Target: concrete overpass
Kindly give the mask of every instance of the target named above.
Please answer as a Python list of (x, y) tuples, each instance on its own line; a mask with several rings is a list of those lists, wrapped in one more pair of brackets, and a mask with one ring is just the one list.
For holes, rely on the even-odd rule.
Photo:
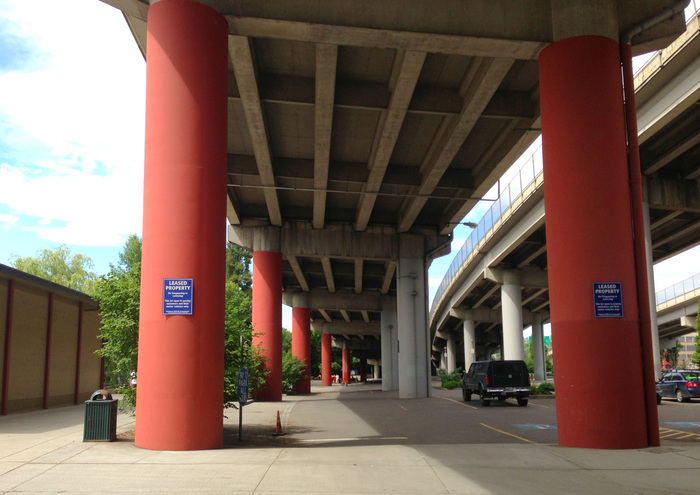
[[(221, 443), (217, 404), (223, 319), (223, 217), (231, 222), (230, 240), (254, 251), (253, 321), (267, 354), (271, 373), (260, 399), (281, 399), (281, 292), (293, 303), (300, 336), (308, 333), (308, 320), (324, 321), (326, 335), (359, 335), (358, 327), (381, 327), (383, 345), (397, 343), (382, 355), (396, 357), (400, 398), (426, 397), (429, 393), (426, 269), (431, 259), (447, 251), (453, 228), (540, 132), (540, 121), (554, 171), (565, 171), (552, 183), (548, 255), (566, 252), (566, 246), (552, 247), (552, 240), (567, 241), (566, 229), (552, 229), (552, 211), (568, 218), (574, 205), (557, 199), (581, 170), (589, 170), (582, 199), (594, 203), (599, 193), (591, 176), (600, 181), (615, 204), (604, 214), (586, 215), (581, 224), (606, 224), (605, 231), (617, 240), (633, 238), (626, 212), (632, 192), (622, 175), (626, 168), (619, 39), (636, 54), (664, 47), (685, 29), (681, 11), (687, 2), (615, 0), (551, 2), (547, 0), (489, 2), (448, 0), (438, 5), (428, 0), (286, 2), (159, 0), (103, 0), (121, 10), (148, 61), (141, 319), (136, 444), (150, 448), (173, 449), (210, 448)], [(560, 410), (560, 439), (564, 445), (588, 446), (611, 441), (599, 426), (623, 411), (587, 411), (587, 425), (577, 429), (565, 418), (580, 406), (581, 395)], [(645, 413), (628, 416), (629, 434), (613, 442), (617, 449), (654, 443), (653, 411), (641, 405), (647, 386), (641, 377), (633, 388), (627, 384), (628, 408)], [(163, 278), (192, 280), (195, 312), (190, 315), (163, 315)], [(181, 378), (190, 408), (162, 418), (163, 380)], [(364, 294), (394, 297), (397, 309), (349, 303)], [(632, 263), (606, 264), (606, 277), (634, 280)], [(564, 288), (551, 293), (562, 297), (561, 310), (582, 297)], [(579, 145), (595, 124), (598, 148), (584, 151)], [(623, 247), (603, 247), (602, 252), (620, 252), (630, 260), (631, 242)], [(629, 333), (642, 323), (628, 318), (618, 323)], [(571, 278), (586, 272), (584, 265), (564, 268)], [(593, 374), (576, 381), (582, 388), (593, 387)], [(632, 353), (624, 358), (641, 371), (642, 361)], [(639, 291), (629, 284), (629, 305)], [(174, 433), (185, 427), (187, 438)], [(579, 346), (576, 333), (569, 344)]]
[[(517, 348), (516, 357), (523, 355), (521, 329), (533, 324), (535, 339), (541, 346), (541, 324), (549, 319), (549, 300), (541, 151), (538, 150), (511, 183), (503, 187), (503, 194), (479, 223), (457, 255), (434, 298), (430, 314), (433, 360), (436, 365), (447, 347), (448, 367), (455, 365), (455, 359), (467, 365), (474, 359), (488, 359), (492, 351), (502, 351), (509, 345)], [(654, 264), (700, 243), (700, 194), (697, 178), (700, 174), (699, 146), (700, 126), (698, 107), (700, 99), (700, 25), (697, 15), (689, 19), (686, 32), (667, 48), (658, 52), (639, 72), (635, 78), (643, 171), (645, 178), (649, 224), (647, 228), (647, 243)], [(659, 302), (660, 292), (651, 304), (657, 304), (659, 339), (672, 339), (687, 332), (688, 319), (680, 317), (697, 314), (697, 301), (692, 290)], [(505, 272), (520, 286), (520, 309), (502, 307)], [(544, 356), (539, 348), (538, 378), (543, 379)], [(504, 319), (512, 322), (509, 331), (504, 328)], [(660, 367), (657, 350), (654, 357), (657, 371)]]

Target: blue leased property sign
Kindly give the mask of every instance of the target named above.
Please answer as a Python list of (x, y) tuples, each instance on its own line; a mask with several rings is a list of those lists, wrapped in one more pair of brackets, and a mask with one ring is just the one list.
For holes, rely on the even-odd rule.
[(193, 279), (178, 279), (164, 279), (163, 300), (163, 315), (193, 315)]
[(593, 283), (594, 307), (594, 316), (597, 318), (620, 318), (624, 317), (622, 297), (622, 288), (620, 282), (603, 282), (599, 283)]

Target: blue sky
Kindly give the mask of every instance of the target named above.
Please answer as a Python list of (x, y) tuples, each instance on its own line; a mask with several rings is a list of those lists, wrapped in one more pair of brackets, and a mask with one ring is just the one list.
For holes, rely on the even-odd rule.
[[(145, 84), (145, 63), (120, 12), (98, 0), (0, 0), (0, 263), (9, 264), (13, 255), (34, 256), (39, 250), (65, 244), (75, 253), (82, 253), (92, 258), (96, 274), (107, 273), (110, 263), (116, 263), (122, 246), (131, 233), (141, 234)], [(662, 289), (700, 272), (700, 247), (655, 267), (656, 290)], [(431, 297), (452, 260), (452, 254), (434, 261), (429, 274)], [(472, 229), (460, 227), (454, 232), (453, 253), (459, 249)], [(484, 204), (466, 219), (477, 222), (490, 204)], [(291, 312), (285, 308), (283, 325), (291, 330)]]

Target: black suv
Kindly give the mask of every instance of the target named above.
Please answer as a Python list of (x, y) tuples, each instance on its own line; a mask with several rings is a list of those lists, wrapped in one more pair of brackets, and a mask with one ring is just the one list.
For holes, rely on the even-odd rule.
[[(679, 402), (686, 402), (693, 398), (700, 398), (700, 370), (670, 370), (664, 374), (662, 378), (656, 382), (657, 397), (675, 398)], [(657, 399), (658, 404), (661, 399)]]
[(470, 401), (472, 394), (478, 394), (482, 405), (486, 406), (490, 405), (490, 400), (494, 398), (503, 401), (510, 397), (516, 398), (519, 406), (527, 406), (530, 393), (530, 379), (528, 370), (524, 361), (516, 360), (509, 361), (485, 361), (472, 363), (467, 373), (462, 378), (462, 392), (464, 401)]

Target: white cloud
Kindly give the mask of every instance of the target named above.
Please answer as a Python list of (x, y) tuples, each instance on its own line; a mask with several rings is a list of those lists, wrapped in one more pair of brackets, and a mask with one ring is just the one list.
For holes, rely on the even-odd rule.
[(96, 0), (35, 0), (31, 1), (4, 1), (0, 11), (3, 27), (34, 44), (30, 47), (38, 53), (27, 66), (10, 73), (0, 74), (0, 94), (13, 96), (0, 98), (0, 114), (4, 123), (5, 138), (0, 140), (0, 150), (16, 158), (0, 165), (0, 204), (6, 204), (22, 229), (35, 231), (40, 238), (67, 244), (98, 246), (121, 245), (129, 234), (141, 231), (143, 191), (143, 154), (145, 103), (145, 64), (120, 12)]

